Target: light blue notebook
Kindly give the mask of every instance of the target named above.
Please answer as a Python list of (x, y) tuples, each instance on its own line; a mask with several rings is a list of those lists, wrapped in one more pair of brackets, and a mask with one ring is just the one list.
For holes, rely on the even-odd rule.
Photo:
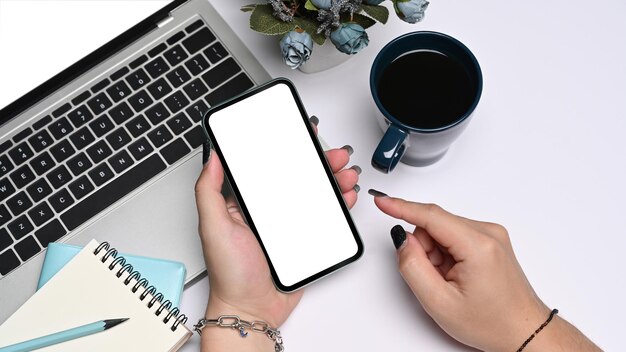
[[(155, 287), (157, 292), (163, 293), (164, 299), (170, 300), (175, 307), (179, 305), (184, 285), (186, 270), (183, 263), (162, 259), (160, 259), (120, 253), (115, 257), (123, 257), (127, 264), (132, 265), (133, 271), (137, 271), (140, 275), (148, 281), (147, 286), (151, 285)], [(38, 284), (38, 289), (40, 288), (75, 256), (78, 254), (82, 247), (53, 242), (49, 244), (46, 252)]]

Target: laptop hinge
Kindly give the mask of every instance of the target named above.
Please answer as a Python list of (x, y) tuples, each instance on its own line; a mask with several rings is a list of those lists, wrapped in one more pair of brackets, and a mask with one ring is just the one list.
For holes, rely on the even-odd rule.
[(162, 19), (158, 22), (155, 24), (160, 28), (161, 28), (168, 24), (170, 22), (174, 20), (174, 17), (170, 15), (168, 15), (168, 16)]

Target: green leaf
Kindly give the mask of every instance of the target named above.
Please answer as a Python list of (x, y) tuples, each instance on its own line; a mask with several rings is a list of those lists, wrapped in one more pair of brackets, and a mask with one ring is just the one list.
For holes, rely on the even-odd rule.
[(318, 23), (314, 20), (306, 18), (294, 18), (294, 23), (299, 27), (311, 35), (312, 39), (315, 43), (319, 45), (323, 45), (326, 39), (326, 37), (322, 34), (317, 34)]
[(318, 11), (317, 7), (310, 1), (312, 0), (307, 0), (305, 4), (305, 9), (306, 9), (310, 11)]
[(269, 35), (279, 35), (284, 34), (294, 29), (297, 25), (293, 22), (284, 22), (273, 16), (273, 10), (271, 5), (257, 5), (254, 9), (250, 17), (250, 28), (258, 32)]
[(389, 12), (386, 6), (376, 5), (375, 6), (371, 5), (363, 4), (361, 6), (363, 10), (363, 11), (376, 20), (384, 24), (387, 22), (389, 16)]
[(258, 4), (251, 4), (243, 6), (242, 6), (240, 10), (244, 12), (250, 12), (254, 10), (257, 5)]
[(377, 22), (373, 19), (367, 16), (360, 14), (357, 13), (353, 14), (352, 19), (350, 19), (349, 15), (343, 16), (342, 14), (342, 22), (354, 22), (360, 25), (365, 29), (369, 28), (370, 27), (376, 23)]

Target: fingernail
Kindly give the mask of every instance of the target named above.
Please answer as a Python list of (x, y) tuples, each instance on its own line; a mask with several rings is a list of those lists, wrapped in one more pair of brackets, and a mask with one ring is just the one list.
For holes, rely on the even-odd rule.
[(360, 187), (357, 183), (353, 188), (357, 194), (359, 192), (361, 188)]
[(368, 192), (371, 195), (375, 197), (388, 197), (388, 195), (384, 193), (374, 189), (369, 189)]
[(343, 149), (344, 149), (349, 153), (347, 154), (352, 155), (354, 151), (355, 150), (351, 147), (353, 146), (348, 145), (344, 145), (344, 146), (340, 148)]
[(352, 169), (356, 171), (357, 175), (360, 175), (362, 173), (362, 169), (357, 165), (354, 165), (349, 168)]
[(210, 143), (209, 141), (205, 141), (203, 144), (203, 154), (202, 159), (203, 165), (206, 165), (207, 161), (208, 162), (211, 152)]
[(399, 249), (406, 240), (406, 232), (401, 225), (396, 225), (390, 230), (392, 240), (396, 249)]
[(314, 115), (312, 115), (309, 119), (310, 123), (315, 124), (313, 125), (318, 126), (319, 122), (319, 119)]

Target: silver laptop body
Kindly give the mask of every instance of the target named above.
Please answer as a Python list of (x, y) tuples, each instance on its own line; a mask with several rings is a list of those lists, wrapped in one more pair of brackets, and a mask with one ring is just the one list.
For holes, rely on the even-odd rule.
[[(5, 170), (1, 178), (13, 193), (4, 196), (0, 210), (2, 241), (12, 243), (0, 250), (0, 265), (6, 273), (0, 275), (0, 324), (35, 292), (47, 241), (52, 240), (83, 246), (92, 238), (108, 242), (121, 252), (181, 261), (187, 268), (187, 283), (205, 272), (200, 242), (197, 233), (197, 214), (194, 195), (194, 185), (202, 166), (198, 132), (199, 116), (193, 116), (193, 102), (203, 102), (203, 109), (252, 86), (267, 81), (270, 77), (230, 28), (206, 0), (173, 1), (163, 10), (149, 18), (150, 30), (139, 37), (128, 40), (129, 44), (114, 53), (101, 50), (94, 66), (56, 89), (39, 93), (34, 104), (24, 104), (23, 98), (1, 111), (0, 143), (3, 147), (4, 165), (0, 162), (0, 169)], [(45, 171), (38, 170), (42, 165), (34, 145), (41, 141), (41, 130), (53, 137), (52, 146), (36, 147), (52, 155), (53, 168)], [(82, 153), (94, 167), (105, 164), (109, 170), (77, 170), (75, 156)], [(133, 183), (142, 183), (128, 194), (120, 197), (125, 187), (111, 186), (123, 175)], [(66, 140), (74, 153), (66, 158), (52, 154), (52, 147)], [(39, 199), (36, 187), (26, 188), (43, 179), (50, 188), (50, 198)], [(81, 145), (78, 131), (87, 126), (94, 139), (86, 146)], [(112, 152), (100, 161), (98, 148), (93, 146), (104, 140)], [(147, 88), (162, 77), (172, 90), (160, 95), (160, 85)], [(94, 188), (88, 195), (81, 195), (80, 180), (90, 182)], [(207, 27), (216, 38), (208, 44), (204, 35), (192, 36)], [(134, 122), (145, 122), (153, 129), (142, 135)], [(141, 69), (145, 70), (150, 83), (143, 82), (140, 76), (128, 76)], [(76, 110), (83, 105), (82, 112), (93, 116), (84, 123)], [(159, 126), (171, 135), (167, 142), (155, 129)], [(100, 90), (91, 89), (107, 78), (110, 84)], [(182, 127), (175, 121), (177, 116), (186, 117), (188, 122)], [(206, 74), (228, 61), (222, 68), (226, 73)], [(165, 149), (174, 142), (186, 152)], [(132, 92), (112, 85), (122, 81)], [(110, 110), (126, 102), (130, 109)], [(110, 127), (98, 118), (108, 114)], [(198, 78), (205, 88), (189, 84)], [(142, 138), (143, 143), (130, 150), (130, 146)], [(85, 201), (98, 191), (97, 201)], [(225, 50), (211, 46), (219, 41)], [(59, 166), (65, 166), (65, 174), (57, 172)], [(10, 269), (13, 265), (16, 257), (19, 261), (17, 268)], [(52, 210), (52, 217), (48, 212), (38, 213), (41, 209)], [(164, 106), (167, 118), (160, 120)], [(33, 204), (27, 208), (20, 208), (24, 202)], [(105, 91), (105, 99), (94, 99)], [(234, 61), (242, 70), (235, 73)], [(174, 40), (180, 31), (185, 37)], [(133, 116), (119, 117), (125, 111)], [(96, 181), (104, 173), (106, 180)], [(161, 103), (160, 109), (148, 110)], [(200, 63), (191, 60), (199, 55)], [(87, 204), (90, 211), (80, 210)], [(88, 217), (83, 224), (78, 219)], [(34, 228), (27, 233), (29, 223)], [(133, 120), (140, 115), (144, 120)], [(38, 250), (28, 247), (38, 245)]]

